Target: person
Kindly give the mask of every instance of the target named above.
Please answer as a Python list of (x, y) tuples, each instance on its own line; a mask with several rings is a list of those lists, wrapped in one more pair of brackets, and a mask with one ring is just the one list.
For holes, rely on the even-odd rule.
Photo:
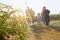
[(37, 23), (40, 23), (41, 22), (41, 18), (40, 13), (38, 13), (37, 18)]
[(49, 13), (50, 15), (50, 11), (47, 9), (46, 9), (45, 5), (42, 9), (42, 14), (41, 12), (42, 20), (44, 23), (44, 24), (49, 25), (50, 20)]

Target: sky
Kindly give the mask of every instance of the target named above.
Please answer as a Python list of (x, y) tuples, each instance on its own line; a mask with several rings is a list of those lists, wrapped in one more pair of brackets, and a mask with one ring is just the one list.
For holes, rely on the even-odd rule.
[[(51, 14), (55, 14), (59, 13), (60, 9), (60, 0), (0, 0), (0, 3), (2, 3), (13, 6), (15, 8), (20, 8), (24, 13), (25, 11), (27, 6), (28, 6), (33, 9), (36, 13), (36, 14), (41, 12), (43, 6), (47, 6), (45, 7), (50, 10)], [(27, 5), (26, 3), (27, 1)]]

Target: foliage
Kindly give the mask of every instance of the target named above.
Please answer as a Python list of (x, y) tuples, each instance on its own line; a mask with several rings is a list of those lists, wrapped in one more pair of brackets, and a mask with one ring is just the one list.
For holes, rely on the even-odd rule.
[[(11, 17), (12, 14), (16, 12), (19, 12), (17, 11), (12, 9), (12, 11), (8, 11), (6, 12), (1, 9), (0, 14), (0, 40), (6, 40), (4, 39), (11, 37), (9, 36), (13, 37), (11, 36), (15, 36), (17, 37), (13, 40), (17, 39), (15, 40), (27, 40), (28, 34), (28, 30), (27, 25), (24, 17), (23, 19), (21, 16), (18, 16), (18, 17), (14, 15), (15, 16)], [(18, 35), (18, 39), (17, 36), (16, 35)], [(1, 8), (1, 7), (0, 6), (0, 8)], [(8, 9), (8, 8), (7, 7), (7, 9)]]
[(26, 12), (26, 16), (31, 18), (32, 20), (33, 22), (34, 20), (35, 12), (34, 11), (31, 7), (31, 9), (28, 7), (27, 6)]
[(50, 15), (50, 19), (53, 20), (60, 20), (60, 14), (52, 14), (54, 15)]

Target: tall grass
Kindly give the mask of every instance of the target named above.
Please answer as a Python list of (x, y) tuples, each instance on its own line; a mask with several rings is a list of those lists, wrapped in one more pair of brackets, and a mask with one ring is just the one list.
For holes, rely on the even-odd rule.
[[(15, 16), (15, 14), (12, 18), (11, 15), (12, 14), (16, 12), (17, 11), (12, 10), (11, 12), (4, 12), (3, 10), (1, 11), (0, 12), (0, 40), (27, 40), (29, 31), (28, 32), (28, 27), (25, 20), (25, 16), (23, 19), (22, 16)], [(11, 14), (10, 15), (10, 13), (11, 13)]]

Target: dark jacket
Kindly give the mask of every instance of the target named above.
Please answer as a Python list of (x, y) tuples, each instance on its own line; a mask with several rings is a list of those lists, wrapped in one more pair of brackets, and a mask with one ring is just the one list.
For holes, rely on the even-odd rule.
[(41, 13), (42, 19), (43, 21), (48, 20), (50, 20), (49, 13), (50, 15), (50, 12), (47, 8), (45, 11)]
[(49, 17), (49, 15), (50, 11), (47, 9), (46, 8), (45, 12), (42, 12), (42, 16), (45, 17)]

